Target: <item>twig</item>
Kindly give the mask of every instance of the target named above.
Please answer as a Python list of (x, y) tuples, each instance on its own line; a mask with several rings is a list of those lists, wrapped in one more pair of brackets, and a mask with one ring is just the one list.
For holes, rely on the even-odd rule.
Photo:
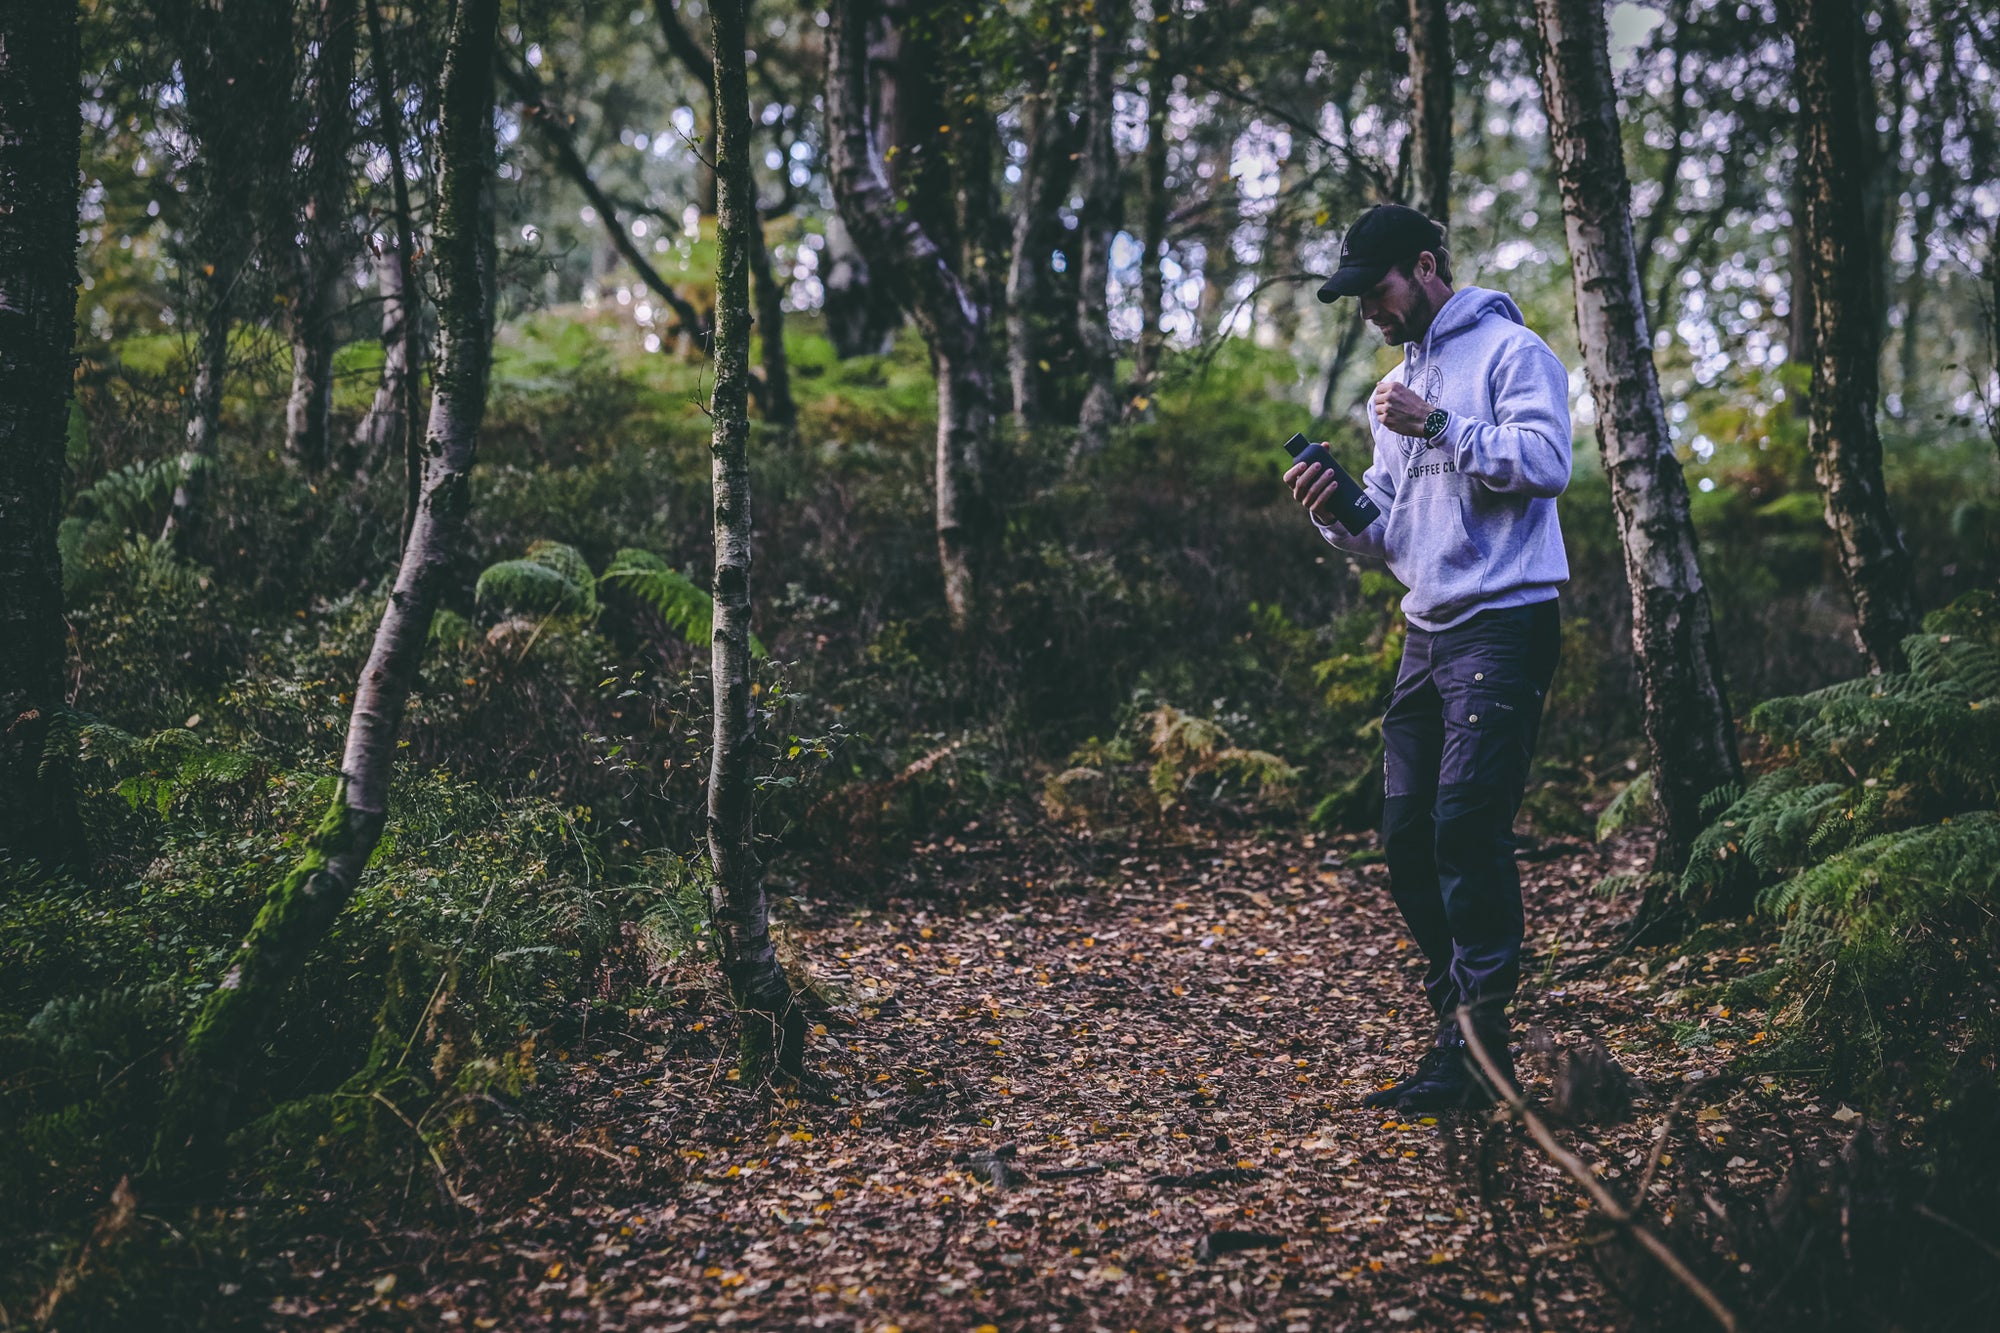
[(1942, 1226), (1972, 1243), (1983, 1250), (1992, 1258), (2000, 1261), (2000, 1249), (1960, 1223), (1932, 1209), (1927, 1204), (1917, 1203), (1912, 1210), (1917, 1214)]
[(460, 1192), (436, 1148), (422, 1132), (417, 1125), (379, 1090), (375, 1089), (371, 1093), (372, 1099), (379, 1102), (407, 1127), (425, 1149), (440, 1177), (453, 1203), (470, 1211), (477, 1211), (472, 1202)]
[(1461, 1007), (1458, 1012), (1459, 1025), (1466, 1039), (1468, 1050), (1486, 1080), (1521, 1121), (1543, 1151), (1588, 1193), (1602, 1214), (1622, 1228), (1708, 1310), (1722, 1328), (1732, 1333), (1740, 1327), (1737, 1317), (1686, 1265), (1667, 1244), (1635, 1218), (1631, 1210), (1619, 1202), (1588, 1167), (1567, 1150), (1528, 1105), (1520, 1092), (1503, 1076), (1476, 1032), (1470, 1008)]

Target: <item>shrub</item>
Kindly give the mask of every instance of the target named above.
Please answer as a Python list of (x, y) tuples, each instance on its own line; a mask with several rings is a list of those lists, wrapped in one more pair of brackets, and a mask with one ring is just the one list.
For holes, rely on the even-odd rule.
[(1745, 789), (1711, 798), (1720, 809), (1698, 839), (1678, 889), (1686, 900), (1713, 913), (1750, 905), (1784, 924), (1784, 961), (1766, 981), (1789, 1046), (1829, 1058), (1835, 1079), (1861, 1081), (1884, 1074), (1894, 1058), (1928, 1064), (1930, 1080), (1992, 1058), (2000, 1031), (1990, 1017), (2000, 993), (2000, 818), (1992, 810), (2000, 794), (2000, 598), (1980, 591), (1926, 617), (1924, 632), (1905, 640), (1909, 671), (1846, 682), (1801, 697), (1770, 700), (1753, 711), (1750, 722), (1774, 746), (1778, 760)]

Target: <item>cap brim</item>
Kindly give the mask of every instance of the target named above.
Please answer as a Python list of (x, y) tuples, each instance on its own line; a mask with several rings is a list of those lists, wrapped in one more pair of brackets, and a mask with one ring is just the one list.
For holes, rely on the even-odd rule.
[(1320, 302), (1330, 303), (1342, 297), (1358, 296), (1372, 288), (1388, 273), (1392, 264), (1376, 265), (1343, 265), (1321, 286), (1317, 294)]

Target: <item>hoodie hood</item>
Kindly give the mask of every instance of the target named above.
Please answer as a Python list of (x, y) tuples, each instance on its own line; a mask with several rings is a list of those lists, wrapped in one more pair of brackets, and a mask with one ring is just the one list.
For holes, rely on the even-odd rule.
[(1524, 328), (1527, 322), (1517, 304), (1505, 293), (1473, 286), (1467, 286), (1456, 290), (1434, 317), (1421, 342), (1405, 345), (1406, 384), (1408, 369), (1413, 359), (1428, 365), (1439, 347), (1490, 319), (1499, 319)]

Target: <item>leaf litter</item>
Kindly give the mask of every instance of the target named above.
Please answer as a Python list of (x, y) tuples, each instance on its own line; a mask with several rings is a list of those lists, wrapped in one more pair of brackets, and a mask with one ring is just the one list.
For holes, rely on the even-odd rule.
[[(1380, 865), (1345, 865), (1359, 840), (1237, 835), (1080, 848), (932, 843), (898, 892), (873, 903), (795, 902), (786, 933), (815, 998), (809, 1058), (822, 1094), (750, 1086), (736, 1066), (725, 1002), (705, 968), (690, 963), (659, 988), (682, 1005), (636, 1011), (592, 1051), (570, 1051), (541, 1101), (564, 1121), (563, 1143), (596, 1166), (517, 1206), (481, 1208), (448, 1235), (294, 1248), (271, 1313), (328, 1327), (578, 1328), (1107, 1329), (1627, 1328), (1628, 1318), (1591, 1263), (1592, 1215), (1573, 1182), (1488, 1112), (1421, 1116), (1361, 1109), (1360, 1097), (1407, 1071), (1429, 1039), (1418, 952), (1404, 933)], [(1832, 1141), (1840, 1116), (1779, 1079), (1739, 1080), (1681, 1122), (1691, 1161), (1654, 1151), (1675, 1094), (1701, 1090), (1758, 1015), (1693, 1045), (1673, 1035), (1700, 1021), (1685, 982), (1751, 972), (1764, 963), (1753, 945), (1698, 956), (1637, 954), (1574, 978), (1563, 970), (1579, 957), (1613, 953), (1627, 909), (1589, 891), (1604, 875), (1642, 866), (1649, 848), (1633, 840), (1608, 848), (1559, 843), (1523, 860), (1532, 957), (1515, 1015), (1525, 1089), (1546, 1104), (1563, 1067), (1621, 1068), (1612, 1123), (1567, 1126), (1573, 1147), (1624, 1198), (1643, 1176), (1651, 1206), (1669, 1215), (1681, 1184), (1733, 1193), (1769, 1190), (1791, 1155)]]

